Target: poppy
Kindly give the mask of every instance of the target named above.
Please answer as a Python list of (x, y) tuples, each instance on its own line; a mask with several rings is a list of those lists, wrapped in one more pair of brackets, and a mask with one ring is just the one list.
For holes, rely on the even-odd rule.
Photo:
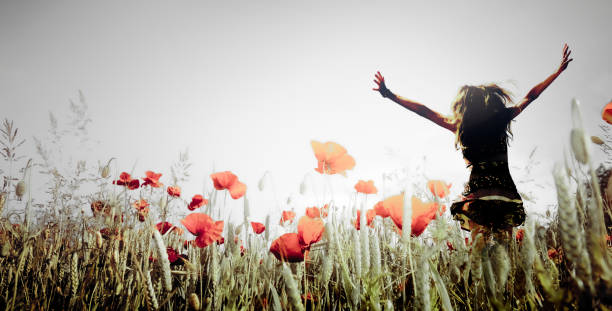
[(115, 239), (118, 237), (120, 237), (120, 233), (118, 229), (104, 228), (102, 229), (99, 230), (99, 231), (102, 237), (106, 240)]
[[(412, 195), (411, 202), (412, 211), (411, 224), (411, 231), (413, 236), (418, 236), (423, 233), (430, 221), (436, 218), (438, 208), (435, 202), (424, 203), (418, 198)], [(402, 229), (403, 217), (403, 193), (386, 199), (383, 201), (383, 205), (389, 210), (391, 218), (399, 229)], [(445, 206), (443, 206), (441, 210), (445, 211)]]
[(177, 251), (171, 247), (167, 247), (167, 251), (168, 257), (169, 260), (171, 265), (181, 265), (183, 264), (183, 260), (181, 260), (181, 258), (187, 260), (187, 256), (183, 254), (179, 254), (178, 251)]
[(216, 240), (217, 245), (221, 245), (224, 244), (224, 238), (225, 237), (221, 236)]
[(306, 216), (300, 218), (298, 225), (298, 235), (300, 243), (305, 247), (303, 248), (309, 248), (311, 244), (315, 243), (321, 240), (324, 230), (324, 226), (323, 222), (320, 218), (316, 219)]
[(304, 261), (304, 250), (301, 243), (297, 233), (287, 233), (282, 235), (271, 243), (270, 251), (278, 260), (290, 262), (299, 262)]
[(265, 225), (261, 223), (257, 222), (251, 222), (251, 227), (252, 225), (253, 231), (257, 234), (261, 234), (265, 229)]
[(321, 217), (325, 218), (328, 217), (329, 210), (329, 206), (330, 205), (326, 204), (321, 208), (320, 213)]
[(605, 105), (602, 111), (602, 119), (607, 122), (607, 123), (612, 124), (612, 100), (606, 105)]
[(288, 221), (291, 224), (296, 215), (295, 212), (291, 211), (283, 211), (282, 214), (280, 221), (281, 226), (282, 225), (286, 222)]
[(154, 188), (158, 188), (163, 186), (163, 184), (159, 182), (159, 178), (163, 175), (161, 173), (157, 174), (152, 171), (145, 171), (146, 177), (142, 178), (144, 181), (142, 185), (143, 187), (149, 185)]
[(178, 186), (171, 186), (167, 188), (167, 194), (173, 197), (180, 197), (181, 193), (181, 188)]
[(454, 250), (454, 248), (451, 242), (449, 241), (446, 242), (446, 243), (449, 250), (452, 251)]
[(383, 201), (378, 201), (374, 207), (374, 212), (375, 210), (376, 215), (380, 216), (383, 218), (389, 217), (390, 215), (389, 209), (384, 206)]
[[(373, 220), (376, 215), (376, 213), (374, 209), (368, 209), (366, 212), (366, 218), (367, 226), (371, 227), (372, 228), (374, 227), (373, 222)], [(357, 210), (357, 217), (354, 223), (356, 230), (360, 230), (360, 224), (361, 210)]]
[(245, 194), (246, 190), (246, 185), (238, 180), (237, 176), (229, 171), (225, 171), (223, 172), (214, 173), (210, 175), (216, 190), (229, 190), (230, 194), (233, 199), (237, 199), (241, 197)]
[(315, 207), (310, 207), (312, 208), (306, 208), (306, 215), (312, 218), (320, 218), (321, 216), (321, 212), (319, 208)]
[(199, 208), (204, 205), (208, 204), (208, 200), (205, 199), (201, 196), (203, 195), (196, 194), (198, 195), (194, 195), (191, 202), (189, 203), (188, 208), (188, 209), (192, 211), (196, 209), (197, 208)]
[(212, 218), (205, 214), (201, 213), (193, 213), (186, 216), (181, 222), (190, 233), (196, 236), (195, 245), (201, 248), (203, 248), (218, 240), (222, 236), (224, 221), (213, 221)]
[(377, 189), (374, 185), (374, 184), (373, 180), (369, 180), (366, 182), (362, 180), (359, 180), (357, 184), (353, 187), (355, 188), (357, 192), (367, 194), (375, 194), (377, 193)]
[(318, 163), (316, 171), (322, 174), (327, 174), (331, 175), (336, 174), (341, 174), (346, 177), (346, 170), (354, 169), (355, 161), (352, 156), (348, 155), (346, 149), (337, 143), (331, 142), (322, 143), (317, 141), (312, 140), (311, 145)]
[(446, 184), (446, 183), (440, 180), (431, 180), (427, 182), (427, 187), (431, 192), (434, 196), (436, 196), (441, 199), (445, 197), (449, 194), (452, 183), (450, 183)]
[(168, 231), (176, 233), (179, 235), (181, 235), (183, 234), (183, 230), (181, 228), (177, 227), (172, 224), (168, 222), (160, 222), (156, 225), (156, 229), (163, 235), (167, 233)]
[(94, 216), (98, 213), (102, 212), (109, 209), (110, 208), (109, 204), (99, 200), (98, 200), (91, 203), (91, 209), (94, 215)]
[(550, 259), (554, 259), (555, 258), (559, 255), (556, 249), (549, 249), (548, 252), (548, 256)]
[(140, 185), (140, 183), (138, 179), (131, 179), (131, 175), (126, 172), (122, 172), (119, 179), (114, 181), (112, 183), (120, 186), (124, 186), (128, 187), (128, 189), (132, 190), (137, 189)]
[(137, 214), (138, 214), (138, 218), (140, 222), (144, 222), (149, 212), (149, 208), (147, 207), (144, 208), (139, 210)]
[(517, 242), (522, 242), (522, 241), (524, 237), (524, 229), (519, 229), (516, 234), (515, 238)]
[(149, 205), (149, 204), (145, 199), (141, 199), (137, 201), (135, 201), (132, 205), (133, 207), (140, 211), (148, 207)]

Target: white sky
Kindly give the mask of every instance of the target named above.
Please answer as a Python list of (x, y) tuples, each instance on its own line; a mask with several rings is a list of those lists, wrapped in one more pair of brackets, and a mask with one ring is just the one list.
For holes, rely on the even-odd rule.
[[(230, 170), (249, 186), (248, 194), (256, 199), (257, 183), (266, 170), (271, 171), (281, 198), (298, 191), (303, 177), (317, 166), (309, 140), (334, 141), (345, 146), (358, 164), (341, 183), (350, 188), (359, 179), (374, 179), (380, 190), (382, 172), (419, 165), (426, 156), (424, 172), (429, 178), (453, 181), (453, 194), (459, 194), (468, 176), (460, 153), (453, 148), (453, 135), (372, 91), (374, 73), (380, 69), (393, 92), (420, 102), (444, 114), (450, 114), (450, 103), (461, 85), (497, 82), (508, 88), (518, 100), (556, 69), (561, 59), (563, 43), (568, 42), (575, 59), (564, 74), (513, 123), (514, 140), (510, 146), (511, 173), (517, 181), (524, 175), (519, 168), (525, 165), (530, 151), (537, 146), (536, 158), (540, 163), (529, 177), (548, 187), (552, 185), (551, 169), (568, 143), (570, 124), (570, 99), (579, 98), (589, 132), (599, 134), (601, 108), (612, 98), (612, 25), (610, 1), (569, 2), (551, 1), (470, 1), (468, 5), (453, 1), (344, 2), (336, 1), (102, 1), (4, 1), (0, 2), (0, 116), (15, 120), (32, 149), (32, 136), (44, 137), (49, 127), (48, 112), (65, 115), (69, 99), (78, 99), (78, 90), (82, 90), (90, 107), (90, 137), (101, 142), (92, 151), (65, 148), (63, 153), (83, 157), (92, 163), (118, 157), (118, 171), (129, 171), (137, 160), (136, 176), (149, 169), (163, 173), (162, 182), (170, 183), (170, 165), (187, 146), (194, 164), (191, 183), (182, 187), (186, 198), (202, 191), (203, 180), (212, 172), (213, 162), (217, 171)], [(536, 188), (532, 185), (519, 185), (519, 191), (532, 192), (541, 198), (540, 203), (527, 206), (529, 211), (541, 210), (555, 198), (551, 188)], [(254, 214), (261, 215), (267, 207), (259, 203)]]

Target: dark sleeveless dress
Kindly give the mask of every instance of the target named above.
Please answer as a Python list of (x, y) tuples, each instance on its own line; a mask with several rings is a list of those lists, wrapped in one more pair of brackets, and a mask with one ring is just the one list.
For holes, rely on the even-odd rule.
[(471, 230), (470, 220), (493, 231), (509, 230), (524, 223), (525, 213), (522, 200), (513, 181), (509, 171), (507, 152), (507, 145), (503, 136), (495, 138), (486, 138), (461, 147), (464, 158), (468, 164), (467, 168), (471, 170), (469, 180), (465, 185), (461, 198), (453, 203), (451, 207), (451, 213), (464, 230)]

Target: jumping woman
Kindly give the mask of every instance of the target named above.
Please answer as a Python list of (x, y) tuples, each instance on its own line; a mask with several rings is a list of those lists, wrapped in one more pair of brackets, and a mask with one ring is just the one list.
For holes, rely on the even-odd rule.
[(506, 239), (511, 236), (512, 228), (523, 224), (525, 220), (525, 212), (522, 199), (517, 190), (509, 171), (507, 151), (508, 139), (512, 137), (510, 123), (554, 81), (566, 68), (573, 59), (569, 58), (571, 52), (565, 43), (561, 63), (557, 70), (545, 80), (533, 87), (518, 104), (514, 104), (508, 92), (495, 84), (461, 87), (451, 106), (452, 116), (444, 116), (419, 103), (399, 96), (391, 92), (386, 86), (384, 78), (378, 71), (374, 81), (378, 87), (373, 89), (383, 96), (452, 132), (455, 136), (455, 148), (461, 150), (470, 172), (470, 177), (459, 200), (455, 201), (451, 207), (451, 213), (455, 220), (459, 221), (462, 229), (471, 231), (473, 239), (479, 233), (483, 233), (486, 241), (492, 234), (500, 234)]

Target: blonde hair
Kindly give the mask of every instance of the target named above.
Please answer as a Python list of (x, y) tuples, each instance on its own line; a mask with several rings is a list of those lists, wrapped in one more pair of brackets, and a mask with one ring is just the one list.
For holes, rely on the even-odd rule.
[(457, 129), (455, 143), (456, 148), (482, 143), (491, 142), (496, 139), (502, 138), (504, 143), (508, 144), (508, 137), (512, 137), (510, 125), (509, 110), (506, 105), (512, 101), (510, 93), (502, 88), (495, 84), (485, 84), (487, 85), (471, 86), (466, 85), (461, 87), (456, 97), (451, 106)]

